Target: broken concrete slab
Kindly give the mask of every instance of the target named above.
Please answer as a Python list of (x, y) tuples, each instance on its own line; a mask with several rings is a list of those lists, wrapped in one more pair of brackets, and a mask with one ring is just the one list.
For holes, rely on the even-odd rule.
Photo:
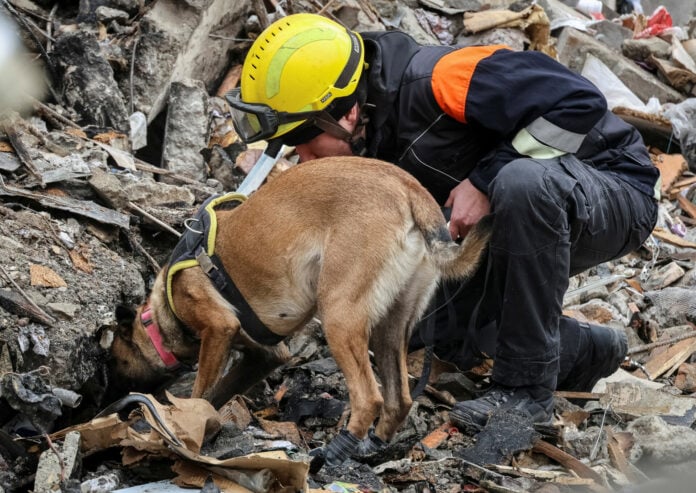
[(121, 176), (100, 170), (96, 170), (89, 179), (89, 183), (102, 200), (118, 210), (129, 210), (130, 203), (143, 204), (150, 206), (173, 205), (189, 206), (193, 204), (196, 197), (188, 187), (157, 182), (150, 178), (137, 180), (130, 178), (126, 175)]
[(649, 59), (651, 55), (660, 58), (669, 58), (671, 54), (671, 45), (666, 41), (658, 37), (649, 37), (651, 38), (631, 39), (627, 39), (621, 46), (621, 50), (625, 57), (638, 61), (645, 61)]
[(58, 37), (52, 56), (55, 61), (61, 85), (61, 95), (67, 105), (75, 109), (81, 118), (78, 123), (105, 128), (111, 128), (127, 133), (129, 128), (128, 115), (122, 94), (114, 78), (113, 70), (107, 61), (102, 57), (96, 36), (86, 31), (68, 32)]
[(653, 75), (645, 71), (629, 60), (619, 55), (599, 41), (595, 40), (592, 36), (572, 28), (564, 28), (558, 37), (557, 48), (559, 60), (573, 71), (581, 73), (587, 54), (591, 54), (598, 58), (616, 74), (629, 89), (645, 103), (652, 97), (656, 97), (662, 103), (678, 103), (684, 100), (685, 96), (674, 89), (656, 79)]
[(631, 432), (635, 438), (636, 444), (640, 449), (641, 455), (639, 463), (645, 468), (647, 461), (653, 466), (664, 464), (677, 464), (696, 459), (696, 432), (687, 426), (671, 426), (658, 416), (645, 416), (636, 419), (628, 425), (627, 430)]
[(645, 416), (658, 415), (667, 419), (678, 420), (683, 420), (685, 424), (691, 424), (694, 420), (694, 414), (696, 410), (696, 401), (688, 397), (670, 395), (669, 393), (651, 389), (641, 384), (619, 382), (615, 383), (607, 383), (605, 393), (600, 399), (599, 404), (604, 407), (611, 406), (612, 411), (630, 420)]
[(596, 31), (595, 38), (617, 52), (621, 50), (622, 44), (626, 41), (631, 39), (633, 34), (631, 30), (626, 28), (619, 24), (605, 19), (589, 24), (592, 30)]
[(75, 475), (79, 470), (81, 456), (80, 453), (80, 433), (75, 431), (67, 434), (60, 450), (56, 451), (50, 449), (43, 452), (40, 457), (39, 464), (37, 468), (33, 491), (37, 493), (51, 493), (59, 490), (63, 483)]
[(565, 26), (571, 26), (584, 31), (591, 19), (587, 16), (578, 11), (572, 7), (558, 0), (539, 0), (537, 3), (543, 8), (550, 21), (550, 29), (553, 31)]
[(655, 57), (651, 57), (649, 61), (652, 65), (657, 67), (660, 75), (673, 87), (685, 94), (691, 96), (696, 94), (692, 94), (692, 90), (696, 84), (696, 73), (684, 69), (670, 60), (659, 59)]
[(140, 22), (140, 36), (136, 44), (131, 48), (134, 65), (133, 77), (134, 109), (142, 111), (150, 123), (159, 114), (166, 104), (171, 82), (191, 78), (202, 80), (207, 87), (224, 74), (227, 67), (220, 63), (240, 42), (235, 40), (243, 30), (244, 24), (250, 12), (250, 2), (230, 2), (226, 0), (193, 0), (182, 2), (155, 2)]
[[(199, 181), (203, 181), (207, 178), (206, 163), (200, 151), (207, 148), (209, 128), (208, 95), (202, 81), (188, 79), (171, 82), (162, 155), (162, 167), (177, 173)], [(172, 182), (165, 176), (161, 179), (165, 182)]]

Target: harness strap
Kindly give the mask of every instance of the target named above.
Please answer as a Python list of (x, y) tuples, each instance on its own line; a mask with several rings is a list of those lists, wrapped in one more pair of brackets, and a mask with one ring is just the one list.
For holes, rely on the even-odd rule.
[(225, 269), (221, 261), (217, 255), (208, 256), (203, 248), (199, 248), (196, 255), (196, 259), (200, 267), (211, 280), (216, 288), (225, 298), (229, 302), (237, 309), (237, 315), (240, 322), (241, 326), (249, 336), (257, 342), (264, 345), (275, 345), (285, 339), (285, 337), (274, 333), (263, 324), (254, 311), (244, 298)]
[(172, 370), (178, 368), (180, 363), (171, 351), (169, 351), (164, 348), (160, 329), (158, 324), (153, 320), (151, 307), (148, 304), (141, 312), (141, 320), (146, 332), (162, 361), (165, 365), (167, 369)]
[(421, 331), (420, 336), (425, 345), (425, 350), (423, 360), (423, 366), (421, 375), (411, 394), (412, 399), (414, 399), (423, 392), (428, 382), (431, 370), (434, 349), (437, 314), (443, 307), (447, 308), (448, 318), (447, 316), (448, 333), (453, 333), (457, 326), (457, 315), (453, 300), (461, 289), (462, 284), (452, 295), (446, 284), (442, 283), (442, 291), (444, 300), (443, 304), (438, 305), (439, 302), (437, 294), (433, 299), (432, 303), (437, 307), (426, 316), (425, 325), (421, 327)]

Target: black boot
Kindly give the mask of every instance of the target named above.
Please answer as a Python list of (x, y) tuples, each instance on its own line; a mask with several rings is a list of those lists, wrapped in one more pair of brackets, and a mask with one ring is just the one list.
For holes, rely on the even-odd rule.
[(456, 403), (449, 414), (450, 420), (456, 426), (471, 433), (479, 431), (485, 426), (491, 414), (497, 410), (512, 410), (524, 412), (530, 416), (534, 423), (541, 423), (546, 424), (551, 421), (553, 409), (553, 391), (551, 386), (545, 385), (538, 385), (518, 387), (510, 387), (494, 384), (481, 398)]
[(617, 370), (626, 357), (628, 347), (626, 335), (624, 331), (596, 325), (581, 323), (573, 319), (562, 317), (560, 325), (561, 352), (560, 359), (560, 369), (557, 390), (590, 392), (599, 379), (610, 375)]

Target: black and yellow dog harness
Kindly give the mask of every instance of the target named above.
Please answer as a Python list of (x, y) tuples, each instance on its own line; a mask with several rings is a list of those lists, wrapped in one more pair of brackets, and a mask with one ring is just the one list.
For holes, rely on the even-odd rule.
[(274, 333), (264, 325), (243, 297), (224, 267), (220, 259), (215, 253), (215, 242), (217, 231), (216, 209), (224, 204), (226, 208), (236, 207), (245, 201), (247, 197), (242, 194), (231, 192), (226, 194), (212, 196), (203, 203), (194, 217), (187, 219), (185, 231), (170, 256), (166, 276), (166, 298), (172, 312), (180, 319), (174, 307), (171, 285), (174, 275), (185, 268), (200, 267), (223, 297), (237, 309), (241, 326), (249, 336), (257, 342), (264, 345), (275, 345), (285, 338)]

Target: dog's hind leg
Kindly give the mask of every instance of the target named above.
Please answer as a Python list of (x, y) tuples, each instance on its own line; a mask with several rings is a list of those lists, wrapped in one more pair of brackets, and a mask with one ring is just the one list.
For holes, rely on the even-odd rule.
[(409, 390), (408, 379), (408, 373), (406, 361), (409, 321), (402, 312), (392, 310), (385, 320), (373, 331), (371, 345), (375, 358), (378, 373), (380, 377), (384, 402), (374, 434), (385, 443), (389, 441), (408, 414), (412, 401)]
[(361, 312), (364, 306), (339, 301), (331, 304), (331, 308), (322, 312), (322, 322), (326, 339), (338, 366), (343, 372), (348, 389), (351, 407), (351, 415), (347, 427), (326, 448), (326, 459), (328, 464), (333, 465), (341, 463), (355, 452), (361, 439), (365, 437), (369, 428), (374, 421), (381, 409), (383, 402), (376, 379), (369, 362), (368, 343), (370, 329), (367, 315)]
[(365, 457), (375, 454), (384, 448), (408, 415), (412, 402), (408, 381), (408, 372), (406, 360), (411, 332), (427, 305), (436, 286), (435, 277), (426, 266), (420, 266), (414, 273), (394, 301), (388, 312), (378, 326), (374, 328), (371, 337), (370, 346), (374, 353), (377, 369), (382, 385), (384, 404), (374, 431), (360, 445), (358, 455)]

